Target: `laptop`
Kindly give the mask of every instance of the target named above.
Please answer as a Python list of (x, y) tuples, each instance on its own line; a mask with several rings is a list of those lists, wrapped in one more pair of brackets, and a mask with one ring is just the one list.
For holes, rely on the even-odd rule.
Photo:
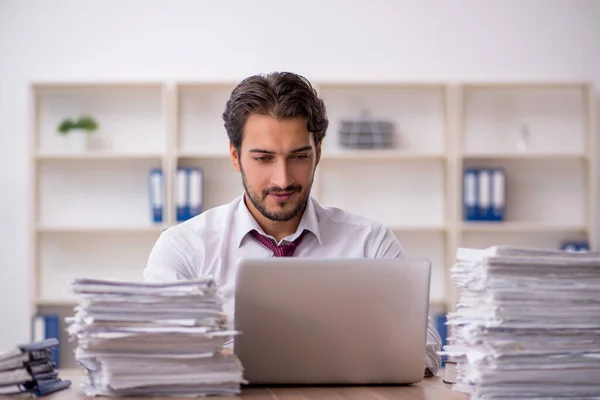
[(234, 352), (243, 364), (245, 379), (252, 385), (350, 385), (409, 384), (421, 381), (424, 376), (431, 268), (430, 260), (423, 259), (327, 259), (292, 257), (275, 257), (264, 259), (239, 259), (236, 279), (234, 320), (236, 329), (240, 331), (234, 342)]

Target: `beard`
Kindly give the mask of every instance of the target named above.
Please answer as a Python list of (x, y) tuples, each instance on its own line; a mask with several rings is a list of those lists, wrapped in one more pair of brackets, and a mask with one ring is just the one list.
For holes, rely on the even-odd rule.
[[(285, 188), (274, 187), (270, 187), (259, 192), (249, 187), (243, 169), (240, 164), (240, 169), (242, 177), (242, 182), (246, 195), (255, 208), (266, 218), (273, 221), (284, 222), (291, 220), (304, 212), (307, 205), (314, 177), (314, 170), (308, 188), (304, 190), (301, 185), (291, 185)], [(270, 193), (292, 193), (300, 195), (294, 207), (286, 210), (286, 206), (291, 205), (294, 200), (290, 199), (277, 205), (281, 210), (269, 210), (265, 200)]]

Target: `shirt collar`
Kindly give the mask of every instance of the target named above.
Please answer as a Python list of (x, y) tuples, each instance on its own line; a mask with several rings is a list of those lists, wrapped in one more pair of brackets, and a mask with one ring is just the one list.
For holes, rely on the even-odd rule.
[[(239, 202), (234, 217), (234, 223), (237, 247), (241, 246), (242, 242), (248, 233), (254, 229), (265, 236), (272, 237), (265, 233), (251, 214), (246, 205), (244, 199), (243, 193), (239, 198)], [(305, 229), (314, 234), (320, 244), (322, 244), (318, 217), (313, 198), (309, 197), (305, 211), (302, 217), (296, 232), (285, 239), (291, 241), (295, 240)]]

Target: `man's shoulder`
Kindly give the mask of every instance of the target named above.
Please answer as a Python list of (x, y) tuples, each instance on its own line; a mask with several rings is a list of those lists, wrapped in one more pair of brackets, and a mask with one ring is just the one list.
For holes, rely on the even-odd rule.
[(386, 258), (402, 256), (403, 252), (402, 246), (396, 236), (386, 224), (369, 217), (339, 207), (318, 205), (315, 201), (315, 207), (320, 220), (320, 225), (332, 235), (335, 236), (343, 235), (345, 237), (350, 238), (357, 243), (363, 242), (367, 251), (367, 256), (378, 258), (382, 257)]

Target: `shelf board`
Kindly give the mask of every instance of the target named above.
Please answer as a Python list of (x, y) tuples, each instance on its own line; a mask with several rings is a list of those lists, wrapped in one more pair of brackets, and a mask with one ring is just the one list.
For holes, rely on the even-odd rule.
[(478, 82), (472, 81), (474, 82), (467, 82), (462, 85), (465, 90), (497, 89), (495, 90), (512, 89), (547, 89), (584, 88), (590, 84), (584, 81), (533, 81), (521, 82), (517, 81), (495, 82), (486, 82), (484, 81)]
[(416, 233), (420, 232), (425, 233), (429, 232), (433, 233), (440, 232), (446, 232), (446, 227), (442, 225), (389, 225), (390, 230), (394, 232), (407, 232)]
[(465, 160), (526, 160), (537, 161), (535, 160), (544, 161), (574, 161), (585, 160), (588, 158), (587, 154), (573, 153), (572, 154), (566, 153), (464, 153), (461, 157)]
[(542, 222), (515, 222), (511, 221), (503, 222), (471, 221), (462, 222), (460, 229), (465, 232), (479, 232), (502, 233), (525, 233), (570, 232), (584, 232), (588, 229), (585, 225), (571, 224), (544, 223)]
[(424, 153), (410, 152), (402, 150), (390, 149), (391, 150), (384, 149), (378, 150), (339, 150), (332, 152), (323, 151), (322, 160), (368, 160), (372, 161), (385, 160), (396, 160), (400, 161), (404, 160), (409, 161), (442, 161), (446, 159), (446, 155), (441, 153)]
[(143, 89), (162, 89), (164, 86), (164, 82), (158, 81), (120, 81), (116, 80), (114, 81), (37, 81), (32, 83), (32, 87), (36, 92), (74, 90), (85, 91), (89, 90), (93, 91), (104, 90), (120, 90)]
[(431, 307), (440, 308), (446, 308), (447, 306), (447, 301), (443, 298), (438, 297), (437, 297), (430, 298), (429, 303), (429, 304)]
[(125, 161), (128, 160), (161, 160), (163, 156), (159, 153), (125, 153), (95, 152), (89, 152), (85, 153), (39, 153), (36, 155), (36, 159), (42, 161), (97, 161), (108, 160), (112, 161), (121, 160)]
[(212, 80), (200, 81), (190, 80), (178, 81), (175, 85), (179, 90), (184, 89), (224, 89), (231, 90), (240, 83), (241, 78), (237, 80)]
[(331, 80), (317, 81), (315, 85), (319, 89), (374, 89), (378, 88), (387, 89), (393, 89), (397, 90), (408, 89), (412, 90), (417, 89), (435, 89), (444, 90), (447, 86), (445, 82), (441, 81), (425, 81), (423, 82), (376, 80), (346, 81)]
[(187, 152), (179, 152), (177, 156), (178, 159), (183, 160), (205, 159), (209, 159), (224, 160), (229, 158), (230, 154), (226, 152), (214, 152), (192, 151)]
[(94, 234), (98, 233), (103, 234), (112, 234), (127, 233), (136, 234), (159, 233), (168, 227), (165, 225), (159, 225), (155, 226), (37, 226), (37, 233), (58, 234), (76, 233), (87, 234), (87, 233)]

